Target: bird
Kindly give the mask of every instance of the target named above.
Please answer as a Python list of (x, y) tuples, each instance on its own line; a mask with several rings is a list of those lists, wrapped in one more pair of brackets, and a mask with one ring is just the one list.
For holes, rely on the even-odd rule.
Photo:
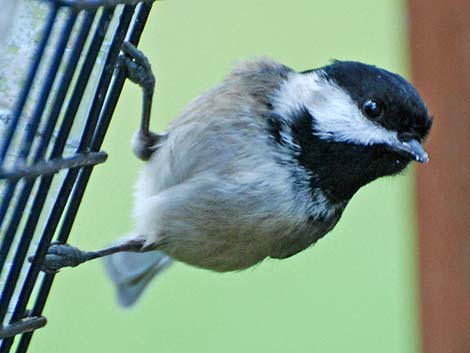
[(314, 244), (333, 229), (340, 219), (348, 203), (360, 188), (381, 177), (399, 175), (411, 162), (428, 163), (428, 156), (423, 147), (431, 128), (433, 119), (417, 90), (403, 77), (379, 67), (355, 61), (334, 61), (323, 67), (299, 72), (270, 58), (262, 57), (242, 61), (218, 84), (189, 103), (162, 134), (152, 133), (148, 128), (155, 80), (148, 59), (133, 45), (125, 43), (120, 62), (130, 80), (140, 85), (144, 92), (142, 121), (133, 141), (134, 154), (145, 162), (135, 186), (134, 229), (130, 234), (113, 245), (100, 251), (84, 252), (66, 244), (52, 244), (45, 261), (50, 272), (67, 265), (71, 266), (98, 257), (104, 257), (105, 269), (115, 284), (119, 303), (124, 306), (133, 306), (150, 282), (175, 261), (218, 272), (239, 271), (250, 267), (268, 258), (279, 259), (289, 258)]

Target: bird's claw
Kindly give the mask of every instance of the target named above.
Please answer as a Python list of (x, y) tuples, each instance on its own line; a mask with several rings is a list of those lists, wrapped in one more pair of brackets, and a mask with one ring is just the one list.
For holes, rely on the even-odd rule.
[(58, 272), (61, 268), (66, 267), (74, 267), (84, 262), (83, 252), (77, 248), (67, 244), (56, 243), (52, 243), (48, 250), (41, 267), (41, 271), (48, 273), (54, 273)]
[(124, 42), (121, 49), (124, 54), (119, 56), (119, 64), (126, 69), (127, 77), (133, 82), (137, 84), (142, 87), (152, 87), (152, 90), (155, 83), (155, 78), (152, 71), (150, 63), (147, 57), (139, 50), (132, 44), (128, 42)]

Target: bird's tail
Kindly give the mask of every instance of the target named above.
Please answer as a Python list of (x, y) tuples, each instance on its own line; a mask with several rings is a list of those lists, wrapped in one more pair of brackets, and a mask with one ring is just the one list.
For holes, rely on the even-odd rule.
[(159, 251), (151, 251), (142, 253), (123, 252), (104, 257), (104, 262), (106, 271), (116, 286), (118, 300), (119, 304), (125, 307), (132, 306), (142, 294), (144, 290), (153, 278), (161, 273), (173, 263), (173, 259), (167, 255)]

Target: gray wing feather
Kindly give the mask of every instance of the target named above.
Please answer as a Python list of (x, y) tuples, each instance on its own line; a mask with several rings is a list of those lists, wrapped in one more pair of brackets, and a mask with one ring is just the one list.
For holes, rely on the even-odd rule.
[(114, 283), (117, 294), (119, 304), (125, 307), (130, 307), (136, 302), (152, 279), (161, 273), (171, 265), (173, 261), (172, 258), (159, 251), (152, 251), (144, 253), (135, 253), (127, 252), (117, 253), (103, 258), (106, 271)]

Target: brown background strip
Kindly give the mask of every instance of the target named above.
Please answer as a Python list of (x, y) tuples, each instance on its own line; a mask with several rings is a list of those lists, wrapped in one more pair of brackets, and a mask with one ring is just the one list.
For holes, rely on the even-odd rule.
[(428, 0), (410, 0), (410, 32), (413, 80), (429, 105), (431, 112), (435, 117), (435, 123), (427, 146), (431, 162), (427, 166), (417, 169), (417, 183), (420, 239), (419, 237), (423, 341), (424, 353), (470, 353), (470, 347), (470, 1)]

